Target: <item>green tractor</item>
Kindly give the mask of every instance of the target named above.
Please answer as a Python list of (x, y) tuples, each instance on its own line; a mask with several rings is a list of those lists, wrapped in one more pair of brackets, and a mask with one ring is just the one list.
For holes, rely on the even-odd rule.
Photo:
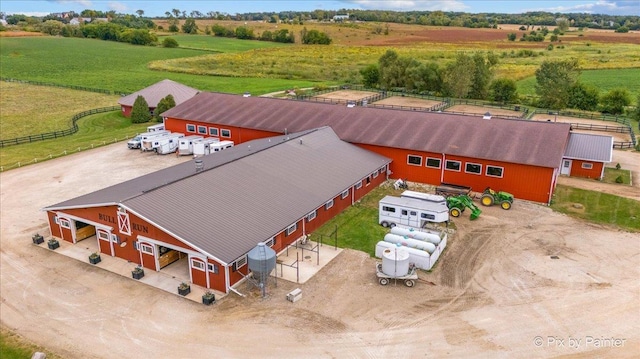
[(470, 208), (471, 210), (470, 220), (474, 220), (478, 218), (481, 214), (481, 210), (474, 204), (470, 196), (465, 194), (461, 194), (463, 195), (451, 196), (446, 198), (448, 209), (449, 207), (449, 212), (452, 217), (459, 217), (466, 208)]
[(499, 203), (502, 209), (507, 210), (511, 208), (514, 199), (513, 195), (507, 192), (497, 191), (492, 190), (489, 186), (483, 192), (481, 199), (481, 203), (485, 206), (491, 206)]

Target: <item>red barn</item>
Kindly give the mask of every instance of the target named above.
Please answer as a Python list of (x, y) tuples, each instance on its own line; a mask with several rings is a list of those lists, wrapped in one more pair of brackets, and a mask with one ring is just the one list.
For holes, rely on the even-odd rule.
[(189, 279), (194, 284), (226, 293), (248, 273), (246, 254), (260, 242), (264, 242), (278, 252), (318, 227), (354, 203), (387, 179), (389, 159), (340, 140), (330, 128), (325, 127), (293, 134), (251, 141), (212, 155), (202, 157), (202, 168), (190, 161), (44, 208), (52, 235), (72, 243), (82, 240), (96, 240), (101, 253), (131, 261), (151, 270), (159, 271), (176, 261), (188, 261)]
[(436, 185), (446, 183), (470, 186), (475, 191), (483, 191), (487, 186), (514, 194), (517, 198), (546, 203), (550, 202), (570, 133), (570, 124), (493, 118), (489, 119), (436, 112), (423, 112), (347, 106), (280, 99), (203, 92), (182, 104), (163, 113), (166, 129), (177, 132), (199, 134), (229, 139), (237, 143), (284, 133), (301, 131), (329, 125), (341, 139), (394, 160), (390, 167), (393, 178), (405, 178), (412, 181)]
[(166, 79), (129, 95), (123, 97), (117, 102), (121, 107), (122, 112), (126, 117), (130, 117), (133, 106), (138, 96), (143, 96), (148, 104), (150, 113), (153, 113), (159, 102), (171, 93), (177, 105), (191, 98), (197, 94), (199, 90), (178, 83), (171, 80)]
[(612, 136), (607, 136), (579, 133), (572, 133), (570, 137), (566, 152), (563, 157), (563, 162), (560, 174), (565, 175), (596, 179), (602, 179), (604, 176), (605, 163), (611, 163), (613, 154), (613, 143), (614, 141)]

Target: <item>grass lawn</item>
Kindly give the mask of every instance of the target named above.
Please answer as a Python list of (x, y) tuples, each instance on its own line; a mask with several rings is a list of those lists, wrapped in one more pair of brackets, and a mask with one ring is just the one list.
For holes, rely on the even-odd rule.
[(46, 353), (47, 358), (52, 359), (59, 359), (59, 356), (47, 351), (42, 347), (32, 344), (25, 339), (3, 327), (0, 331), (0, 358), (5, 359), (28, 359), (32, 357), (33, 353), (40, 352)]
[(180, 34), (176, 35), (159, 36), (159, 42), (162, 42), (165, 37), (170, 37), (176, 40), (181, 48), (200, 49), (223, 53), (227, 53), (242, 52), (261, 48), (284, 47), (293, 45), (289, 44), (252, 40), (240, 40), (231, 38), (217, 37), (210, 35), (197, 35)]
[(78, 151), (78, 148), (86, 149), (112, 143), (118, 140), (122, 140), (126, 137), (130, 138), (137, 133), (144, 132), (151, 123), (137, 124), (131, 124), (130, 119), (124, 117), (119, 110), (85, 117), (78, 121), (79, 131), (75, 134), (61, 138), (5, 147), (0, 152), (0, 164), (4, 170), (14, 168), (18, 162), (22, 166), (26, 164), (33, 163), (35, 158), (39, 162), (51, 158), (58, 157), (67, 153)]
[[(616, 226), (622, 229), (636, 232), (640, 231), (640, 202), (600, 192), (591, 191), (558, 185), (555, 192), (551, 208), (556, 211), (587, 220), (591, 222)], [(574, 206), (578, 204), (582, 206)]]
[(616, 180), (620, 175), (623, 181), (622, 184), (627, 185), (631, 185), (631, 173), (629, 170), (612, 168), (610, 167), (605, 167), (603, 182), (610, 183), (617, 183)]
[(0, 81), (0, 109), (0, 139), (7, 139), (55, 131), (64, 130), (71, 127), (71, 118), (76, 114), (94, 108), (117, 106), (119, 96), (111, 95), (45, 86), (38, 86)]
[[(243, 93), (247, 91), (257, 94), (268, 93), (295, 87), (312, 87), (316, 82), (308, 80), (295, 80), (260, 78), (249, 77), (254, 71), (245, 72), (241, 77), (200, 76), (196, 74), (170, 73), (149, 69), (148, 64), (153, 61), (180, 58), (195, 57), (212, 53), (208, 50), (201, 50), (144, 46), (137, 46), (117, 42), (88, 39), (53, 37), (34, 37), (12, 38), (0, 37), (0, 76), (19, 79), (89, 87), (127, 93), (134, 92), (164, 79), (170, 79), (201, 90), (235, 93)], [(223, 42), (220, 48), (222, 52), (233, 51), (232, 44)]]

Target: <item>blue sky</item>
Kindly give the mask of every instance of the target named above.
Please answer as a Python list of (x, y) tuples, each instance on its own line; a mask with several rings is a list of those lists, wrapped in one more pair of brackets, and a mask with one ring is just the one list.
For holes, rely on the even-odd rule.
[(502, 13), (520, 13), (529, 11), (572, 12), (618, 15), (640, 15), (640, 1), (590, 0), (565, 0), (549, 1), (545, 0), (527, 1), (508, 0), (498, 1), (464, 0), (319, 0), (257, 1), (242, 0), (232, 1), (199, 1), (153, 0), (140, 1), (118, 0), (101, 1), (91, 0), (34, 0), (28, 1), (0, 0), (0, 11), (10, 14), (21, 13), (28, 15), (45, 15), (52, 12), (76, 11), (78, 13), (85, 9), (89, 9), (105, 11), (114, 10), (119, 13), (127, 13), (134, 14), (136, 10), (143, 10), (146, 16), (161, 16), (166, 12), (175, 8), (189, 12), (196, 10), (204, 13), (214, 11), (231, 14), (250, 12), (285, 11), (311, 11), (317, 9), (330, 10), (349, 9), (388, 10), (403, 11), (414, 10), (433, 11), (437, 10), (473, 13), (491, 12)]

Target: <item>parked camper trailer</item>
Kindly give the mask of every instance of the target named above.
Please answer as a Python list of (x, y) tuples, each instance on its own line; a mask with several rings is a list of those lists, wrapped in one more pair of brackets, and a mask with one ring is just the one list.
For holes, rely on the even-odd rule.
[(449, 221), (449, 211), (446, 202), (432, 202), (419, 199), (403, 197), (385, 196), (379, 203), (379, 224), (385, 227), (392, 227), (399, 225), (421, 228), (428, 222), (440, 223)]
[(142, 152), (151, 151), (153, 150), (153, 146), (152, 146), (154, 141), (160, 138), (170, 136), (172, 133), (169, 131), (162, 130), (164, 131), (160, 131), (148, 133), (144, 136), (141, 136), (141, 143), (139, 147)]
[(221, 141), (217, 138), (213, 138), (209, 137), (211, 138), (204, 138), (201, 140), (194, 141), (193, 148), (193, 153), (194, 157), (202, 156), (207, 155), (211, 152), (210, 149), (210, 145), (213, 143), (217, 143)]
[(203, 137), (202, 136), (194, 135), (190, 135), (179, 139), (178, 149), (177, 151), (178, 155), (191, 155), (193, 154), (194, 144), (196, 142), (203, 139)]
[(165, 130), (165, 127), (163, 123), (162, 124), (158, 124), (152, 125), (147, 127), (147, 132), (153, 132)]
[(167, 136), (156, 138), (152, 143), (152, 149), (158, 154), (167, 154), (175, 152), (178, 148), (179, 144), (179, 140), (185, 136), (181, 133), (173, 133)]
[(234, 141), (224, 140), (210, 145), (210, 152), (217, 152), (234, 146)]
[(158, 131), (147, 132), (138, 134), (127, 143), (129, 149), (140, 149), (142, 144), (142, 141), (152, 137), (157, 136), (166, 135), (170, 133), (169, 131), (163, 130), (156, 130)]

